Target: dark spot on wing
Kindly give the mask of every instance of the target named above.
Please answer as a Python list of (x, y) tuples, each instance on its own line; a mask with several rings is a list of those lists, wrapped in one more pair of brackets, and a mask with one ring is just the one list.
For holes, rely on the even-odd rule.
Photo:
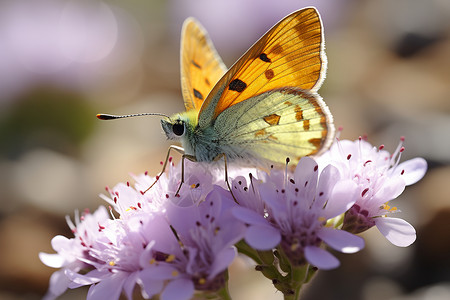
[(193, 91), (195, 97), (201, 100), (202, 100), (204, 99), (202, 94), (197, 90), (194, 88)]
[(276, 55), (280, 54), (281, 52), (282, 54), (283, 48), (279, 43), (278, 45), (274, 46), (270, 52)]
[(235, 91), (240, 92), (244, 91), (247, 86), (247, 84), (241, 80), (239, 79), (235, 79), (231, 81), (229, 85), (229, 90), (231, 90)]
[(271, 69), (269, 69), (265, 71), (265, 77), (269, 80), (273, 78), (274, 76), (274, 71)]
[(201, 69), (201, 66), (193, 60), (190, 62), (196, 67), (199, 69)]
[(261, 53), (259, 57), (262, 61), (270, 63), (271, 61), (271, 59), (267, 57), (268, 56), (264, 53)]

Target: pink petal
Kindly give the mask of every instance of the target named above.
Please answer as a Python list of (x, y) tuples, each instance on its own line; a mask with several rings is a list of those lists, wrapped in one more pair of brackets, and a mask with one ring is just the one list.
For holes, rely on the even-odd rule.
[(112, 275), (108, 278), (104, 279), (97, 284), (93, 285), (89, 288), (88, 294), (86, 300), (101, 300), (105, 299), (112, 300), (117, 299), (120, 297), (123, 285), (128, 275), (127, 273), (121, 272)]
[(55, 299), (66, 291), (70, 282), (70, 279), (64, 274), (64, 270), (60, 270), (53, 273), (50, 278), (50, 284), (49, 289), (47, 293), (44, 297), (43, 300), (51, 300)]
[(410, 245), (415, 241), (416, 237), (416, 232), (413, 226), (404, 220), (397, 218), (382, 217), (378, 218), (374, 218), (377, 227), (382, 234), (393, 244), (400, 247), (406, 247)]
[(298, 197), (300, 199), (305, 199), (308, 201), (312, 201), (314, 198), (317, 186), (318, 176), (318, 166), (316, 162), (312, 158), (308, 157), (302, 157), (297, 166), (295, 170), (294, 178), (295, 180), (295, 185), (299, 188)]
[[(80, 274), (69, 269), (65, 269), (65, 275), (70, 279), (72, 284), (75, 284), (80, 286), (83, 285), (90, 285), (94, 283), (96, 283), (102, 280), (106, 277), (104, 272), (103, 274), (97, 270), (93, 270), (86, 274)], [(109, 274), (105, 274), (108, 275), (109, 277)]]
[(354, 253), (360, 251), (364, 246), (364, 239), (360, 237), (343, 230), (339, 230), (331, 228), (322, 228), (317, 234), (324, 242), (332, 248), (343, 253)]
[(150, 280), (146, 278), (141, 273), (139, 277), (141, 282), (140, 285), (141, 285), (143, 290), (142, 292), (146, 294), (147, 298), (144, 297), (145, 299), (150, 298), (157, 294), (159, 294), (162, 290), (164, 286), (164, 280), (158, 280), (152, 279)]
[(327, 270), (333, 269), (339, 266), (340, 264), (339, 260), (330, 253), (327, 251), (321, 248), (314, 246), (307, 246), (304, 251), (305, 257), (309, 263), (310, 263), (320, 269)]
[(427, 170), (427, 164), (426, 160), (420, 157), (412, 159), (399, 164), (396, 168), (395, 172), (397, 175), (404, 174), (400, 176), (402, 176), (407, 186), (413, 184), (422, 179), (425, 174)]
[(243, 207), (235, 207), (231, 209), (231, 214), (239, 220), (245, 223), (250, 224), (267, 225), (267, 221), (264, 217), (257, 213), (253, 211)]
[(347, 211), (356, 202), (356, 198), (357, 186), (352, 180), (344, 180), (337, 182), (332, 191), (328, 202), (325, 208), (324, 212), (326, 219), (332, 218), (341, 214)]
[(267, 183), (263, 183), (260, 187), (259, 189), (261, 197), (261, 198), (267, 206), (268, 206), (274, 211), (280, 212), (285, 211), (285, 206), (283, 202), (278, 200), (277, 194), (274, 185)]
[(177, 275), (179, 273), (178, 272), (176, 268), (165, 264), (164, 265), (160, 264), (161, 265), (153, 265), (150, 267), (144, 269), (140, 272), (142, 280), (164, 280), (173, 279), (174, 277), (174, 271)]
[(71, 250), (74, 246), (74, 239), (69, 239), (63, 236), (59, 235), (58, 235), (53, 238), (52, 237), (51, 244), (53, 249), (57, 252), (61, 252), (65, 250)]
[(123, 285), (124, 294), (127, 296), (127, 299), (133, 299), (132, 295), (138, 279), (139, 272), (138, 271), (130, 274), (126, 279)]
[(258, 250), (269, 250), (273, 248), (279, 244), (281, 240), (281, 235), (279, 231), (266, 223), (265, 225), (254, 225), (249, 227), (246, 232), (245, 241), (252, 247)]
[(168, 283), (163, 292), (161, 295), (161, 300), (189, 300), (192, 296), (194, 292), (194, 285), (192, 281), (184, 278), (180, 278), (180, 279), (175, 280)]
[(396, 198), (404, 191), (405, 187), (405, 182), (403, 178), (401, 177), (394, 177), (385, 181), (382, 186), (376, 193), (373, 197), (372, 202), (375, 206), (381, 205), (386, 202), (390, 201)]
[(217, 254), (213, 263), (210, 269), (210, 274), (208, 275), (208, 279), (212, 279), (213, 278), (221, 272), (228, 268), (228, 267), (237, 255), (237, 251), (235, 247), (232, 247), (224, 249)]
[(51, 254), (40, 252), (39, 255), (40, 260), (46, 265), (53, 268), (61, 268), (63, 265), (64, 267), (65, 260), (63, 257), (58, 254)]
[(315, 201), (314, 205), (319, 207), (323, 207), (330, 196), (332, 190), (336, 183), (340, 178), (339, 172), (337, 168), (331, 165), (329, 165), (321, 172), (318, 185), (316, 191)]

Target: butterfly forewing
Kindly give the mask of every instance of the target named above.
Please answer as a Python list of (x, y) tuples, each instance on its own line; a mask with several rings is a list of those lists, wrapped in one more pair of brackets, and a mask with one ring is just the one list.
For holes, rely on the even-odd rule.
[(308, 155), (316, 155), (330, 146), (334, 132), (332, 124), (332, 117), (326, 105), (317, 94), (310, 93), (299, 89), (285, 88), (264, 93), (237, 104), (224, 111), (216, 120), (215, 127), (220, 128), (220, 137), (218, 142), (229, 145), (232, 153), (237, 157), (262, 159), (277, 164), (284, 164), (287, 156), (296, 164), (302, 157)]
[(204, 28), (193, 18), (188, 18), (183, 25), (181, 43), (181, 79), (183, 96), (186, 110), (200, 110), (202, 104), (215, 84), (223, 75), (227, 69), (217, 53)]
[(316, 92), (322, 83), (326, 67), (326, 58), (323, 50), (324, 42), (320, 17), (315, 8), (306, 8), (293, 13), (282, 20), (271, 29), (244, 54), (238, 61), (222, 78), (213, 89), (203, 104), (199, 116), (199, 126), (206, 126), (220, 114), (228, 108), (249, 98), (274, 89), (285, 87), (295, 87)]

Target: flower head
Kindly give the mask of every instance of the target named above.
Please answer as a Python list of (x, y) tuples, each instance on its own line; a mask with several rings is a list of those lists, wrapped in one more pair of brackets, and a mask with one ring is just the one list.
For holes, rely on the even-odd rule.
[(242, 238), (245, 231), (245, 226), (242, 222), (238, 222), (230, 213), (230, 208), (236, 205), (229, 193), (217, 186), (213, 191), (209, 193), (205, 200), (197, 205), (192, 205), (188, 207), (179, 206), (172, 203), (168, 204), (166, 216), (177, 237), (177, 245), (154, 245), (156, 250), (171, 260), (158, 263), (155, 268), (144, 271), (148, 278), (163, 278), (170, 281), (161, 295), (162, 299), (190, 299), (194, 291), (216, 291), (225, 286), (225, 276), (224, 272), (237, 254), (234, 244)]
[(230, 212), (231, 207), (236, 205), (228, 192), (217, 186), (213, 188), (211, 177), (207, 177), (203, 172), (191, 171), (179, 193), (175, 195), (180, 183), (180, 174), (170, 165), (168, 172), (161, 176), (153, 188), (146, 193), (142, 192), (142, 187), (148, 186), (156, 180), (145, 174), (137, 176), (136, 188), (130, 185), (121, 183), (112, 188), (107, 188), (109, 196), (101, 195), (115, 211), (111, 220), (103, 206), (94, 215), (86, 214), (75, 224), (69, 223), (75, 234), (74, 238), (55, 237), (53, 242), (57, 255), (41, 254), (41, 260), (49, 266), (65, 268), (56, 272), (51, 282), (48, 299), (53, 299), (69, 288), (90, 285), (88, 299), (118, 299), (123, 291), (130, 300), (136, 284), (140, 286), (143, 297), (147, 298), (161, 293), (161, 299), (190, 299), (195, 290), (216, 291), (225, 285), (225, 271), (236, 255), (236, 250), (233, 245), (243, 237), (245, 225), (234, 218)]
[(404, 150), (402, 138), (397, 148), (392, 155), (385, 151), (383, 146), (376, 148), (364, 140), (360, 139), (356, 141), (342, 140), (334, 144), (328, 152), (318, 158), (319, 165), (323, 166), (331, 164), (338, 168), (342, 178), (350, 179), (358, 185), (354, 206), (346, 213), (343, 228), (349, 232), (360, 233), (374, 226), (392, 243), (398, 246), (407, 246), (414, 242), (416, 236), (414, 228), (403, 219), (387, 217), (387, 215), (398, 212), (397, 207), (391, 207), (388, 203), (400, 195), (406, 186), (415, 183), (423, 177), (426, 171), (427, 165), (425, 160), (418, 157), (400, 164), (400, 157)]
[[(246, 218), (250, 226), (250, 234), (246, 234), (246, 241), (253, 247), (261, 249), (259, 242), (266, 236), (274, 236), (274, 230), (281, 239), (280, 245), (283, 251), (294, 265), (300, 265), (308, 262), (322, 269), (331, 269), (336, 267), (340, 264), (335, 257), (321, 247), (323, 242), (331, 247), (342, 252), (351, 253), (358, 251), (365, 246), (361, 238), (340, 230), (327, 226), (327, 221), (347, 211), (354, 204), (353, 195), (356, 191), (356, 184), (349, 180), (340, 180), (339, 173), (335, 167), (329, 166), (323, 170), (319, 178), (319, 171), (318, 166), (312, 158), (305, 157), (300, 160), (293, 175), (276, 171), (272, 172), (265, 183), (254, 185), (246, 189), (259, 196), (265, 205), (265, 214), (262, 216), (243, 208), (233, 210), (235, 215), (241, 219)], [(280, 239), (271, 238), (272, 245), (266, 244), (262, 250), (275, 246)], [(239, 203), (246, 201), (238, 196)]]

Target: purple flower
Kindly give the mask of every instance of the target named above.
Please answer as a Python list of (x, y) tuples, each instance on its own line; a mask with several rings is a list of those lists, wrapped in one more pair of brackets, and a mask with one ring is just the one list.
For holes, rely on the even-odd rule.
[(104, 228), (104, 224), (110, 219), (105, 207), (100, 207), (92, 214), (87, 211), (80, 218), (76, 211), (75, 224), (67, 217), (68, 224), (74, 234), (74, 238), (69, 239), (62, 236), (55, 236), (52, 240), (52, 247), (58, 253), (54, 254), (39, 253), (40, 260), (48, 266), (55, 268), (61, 268), (61, 270), (54, 272), (50, 280), (50, 287), (44, 299), (54, 299), (63, 293), (71, 285), (71, 280), (64, 274), (68, 271), (78, 272), (84, 270), (90, 270), (94, 267), (86, 262), (94, 260), (89, 251), (90, 247), (96, 245), (97, 241), (105, 233), (100, 229)]
[(145, 278), (169, 280), (169, 282), (161, 295), (161, 299), (190, 299), (195, 291), (216, 291), (224, 287), (227, 276), (224, 272), (237, 254), (234, 244), (243, 238), (245, 230), (245, 225), (234, 218), (229, 209), (237, 205), (232, 199), (229, 192), (217, 186), (206, 198), (203, 202), (186, 207), (179, 206), (173, 203), (168, 203), (166, 215), (179, 240), (176, 245), (167, 244), (163, 245), (155, 244), (154, 249), (165, 256), (170, 257), (170, 261), (160, 263), (154, 268), (144, 269)]
[(423, 177), (427, 168), (427, 162), (422, 158), (415, 158), (399, 164), (401, 154), (404, 150), (403, 137), (393, 155), (383, 149), (384, 145), (377, 148), (362, 139), (353, 142), (348, 140), (339, 141), (332, 146), (330, 150), (317, 159), (320, 165), (332, 164), (338, 168), (342, 178), (351, 179), (358, 185), (354, 206), (345, 214), (343, 229), (355, 233), (360, 233), (374, 226), (394, 245), (405, 247), (414, 242), (416, 237), (415, 228), (403, 219), (387, 217), (387, 215), (398, 212), (397, 207), (391, 207), (388, 203), (400, 195), (406, 186), (415, 183)]
[[(339, 230), (327, 225), (327, 221), (347, 211), (354, 203), (354, 195), (357, 185), (350, 180), (340, 180), (339, 172), (335, 167), (331, 166), (326, 167), (319, 176), (318, 166), (314, 160), (308, 157), (303, 157), (300, 161), (292, 177), (287, 173), (273, 171), (264, 183), (255, 183), (236, 192), (237, 201), (245, 207), (233, 209), (235, 216), (249, 224), (249, 229), (245, 237), (246, 242), (255, 249), (266, 250), (277, 245), (280, 240), (280, 247), (294, 265), (300, 265), (308, 262), (321, 269), (329, 269), (336, 268), (340, 262), (331, 254), (321, 247), (322, 242), (336, 250), (346, 253), (355, 253), (364, 247), (363, 239), (345, 231)], [(253, 202), (263, 200), (265, 207), (263, 211), (260, 205), (242, 204), (249, 200)], [(243, 186), (240, 178), (241, 183), (234, 181), (233, 187)], [(270, 242), (262, 242), (268, 235)], [(244, 192), (250, 196), (243, 196)], [(259, 208), (254, 210), (251, 206)]]
[(165, 174), (161, 176), (153, 188), (144, 194), (142, 187), (148, 187), (156, 180), (146, 175), (136, 176), (137, 188), (121, 183), (111, 189), (107, 188), (110, 196), (100, 195), (114, 208), (113, 219), (109, 218), (105, 208), (101, 207), (94, 215), (88, 214), (75, 224), (69, 223), (75, 234), (75, 238), (54, 237), (53, 246), (57, 254), (40, 254), (41, 260), (49, 266), (63, 268), (52, 276), (51, 283), (47, 299), (54, 299), (68, 288), (90, 285), (87, 299), (118, 299), (122, 291), (130, 300), (136, 284), (141, 287), (142, 295), (145, 299), (161, 293), (161, 299), (190, 299), (195, 291), (217, 291), (225, 286), (226, 270), (237, 253), (233, 245), (243, 237), (245, 225), (234, 218), (230, 212), (230, 208), (237, 205), (231, 197), (229, 192), (217, 186), (213, 189), (212, 177), (201, 171), (191, 169), (178, 195), (174, 196), (180, 184), (180, 173), (171, 165)]

